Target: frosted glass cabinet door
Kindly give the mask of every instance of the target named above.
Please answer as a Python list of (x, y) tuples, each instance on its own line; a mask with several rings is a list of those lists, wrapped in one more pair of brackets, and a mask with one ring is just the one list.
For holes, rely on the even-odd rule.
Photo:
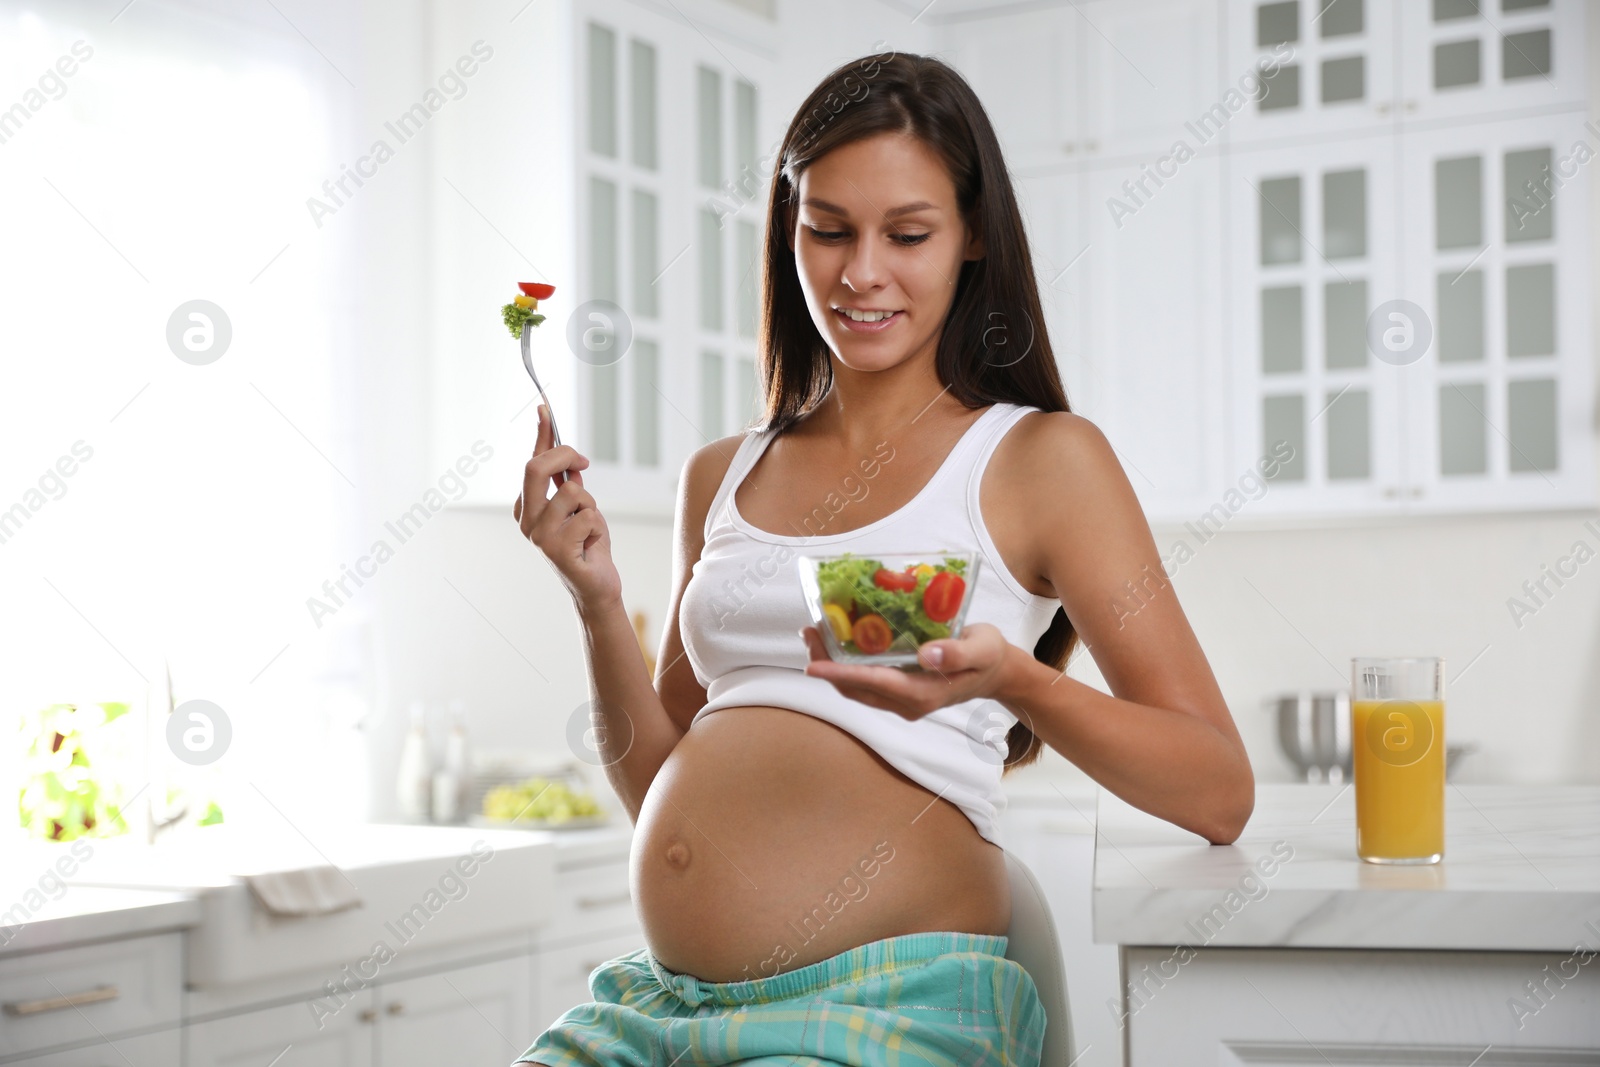
[[(1407, 291), (1397, 273), (1395, 138), (1381, 137), (1336, 140), (1327, 144), (1233, 154), (1227, 161), (1230, 209), (1240, 234), (1228, 274), (1232, 319), (1233, 437), (1229, 470), (1245, 472), (1265, 459), (1273, 469), (1269, 490), (1249, 507), (1257, 513), (1315, 513), (1393, 510), (1395, 497), (1386, 490), (1403, 482), (1409, 444), (1401, 391), (1404, 353), (1385, 350), (1381, 359), (1369, 341), (1369, 325), (1376, 315), (1389, 327), (1385, 305), (1401, 298), (1420, 303), (1422, 293)], [(1391, 343), (1404, 344), (1404, 336), (1391, 334)]]
[(1561, 104), (1583, 106), (1586, 100), (1586, 20), (1592, 17), (1589, 0), (1546, 0), (1542, 3), (1510, 5), (1497, 0), (1418, 0), (1399, 4), (1399, 27), (1402, 116), (1407, 119), (1430, 119)]
[(1591, 426), (1592, 354), (1589, 290), (1589, 172), (1570, 155), (1575, 142), (1596, 140), (1579, 113), (1474, 123), (1405, 138), (1402, 200), (1417, 209), (1400, 220), (1408, 251), (1409, 288), (1427, 295), (1420, 303), (1435, 333), (1431, 351), (1407, 370), (1407, 409), (1416, 463), (1409, 497), (1413, 511), (1586, 505), (1593, 499)]
[[(1234, 144), (1246, 144), (1268, 139), (1353, 130), (1384, 131), (1391, 121), (1395, 87), (1393, 68), (1397, 0), (1229, 0), (1227, 5), (1225, 86), (1236, 90), (1266, 62), (1265, 89), (1242, 106), (1236, 94), (1195, 103), (1195, 125), (1205, 133), (1225, 125)], [(1403, 0), (1420, 5), (1428, 0)]]
[[(707, 12), (690, 26), (668, 8), (658, 11), (621, 0), (584, 0), (574, 6), (577, 68), (573, 79), (587, 124), (578, 137), (577, 279), (570, 308), (598, 298), (620, 304), (632, 342), (615, 360), (574, 360), (579, 395), (561, 427), (594, 462), (585, 479), (610, 516), (671, 519), (681, 469), (688, 454), (745, 420), (747, 403), (733, 395), (749, 384), (731, 358), (753, 348), (754, 293), (742, 290), (738, 256), (753, 253), (761, 208), (759, 181), (728, 185), (764, 152), (761, 85), (743, 77), (770, 69), (777, 57), (776, 23), (764, 38), (754, 23)], [(723, 358), (718, 411), (702, 416), (704, 351)]]

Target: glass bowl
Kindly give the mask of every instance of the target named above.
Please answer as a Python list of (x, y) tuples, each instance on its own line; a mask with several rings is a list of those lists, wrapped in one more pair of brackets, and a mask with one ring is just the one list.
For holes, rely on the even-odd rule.
[[(924, 641), (960, 637), (979, 571), (980, 558), (977, 552), (940, 550), (920, 553), (801, 555), (797, 560), (802, 589), (813, 625), (817, 627), (831, 660), (838, 662), (920, 668), (918, 650)], [(926, 592), (941, 572), (954, 572), (960, 580), (956, 590), (933, 596), (934, 615), (946, 615), (955, 599), (953, 614), (938, 620), (928, 614)], [(875, 645), (888, 633), (887, 648), (865, 652), (856, 641), (857, 627), (868, 615), (879, 617), (886, 625), (867, 624)], [(916, 582), (913, 588), (885, 588), (905, 585), (907, 568), (911, 568)], [(849, 623), (849, 636), (844, 638), (836, 627)], [(941, 588), (958, 584), (950, 579), (939, 579)], [(894, 576), (877, 577), (879, 569), (890, 571)], [(838, 610), (829, 614), (829, 603)]]

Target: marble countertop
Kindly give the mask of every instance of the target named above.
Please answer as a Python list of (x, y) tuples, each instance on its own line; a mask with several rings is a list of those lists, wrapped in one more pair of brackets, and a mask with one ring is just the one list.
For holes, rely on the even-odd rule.
[(1099, 793), (1093, 886), (1093, 935), (1097, 944), (1570, 951), (1580, 942), (1600, 947), (1600, 785), (1446, 785), (1446, 857), (1434, 866), (1385, 866), (1360, 861), (1355, 852), (1354, 794), (1348, 784), (1258, 784), (1256, 808), (1242, 836), (1222, 847), (1133, 807), (1105, 789)]
[(56, 948), (70, 944), (139, 935), (195, 926), (200, 922), (201, 907), (195, 894), (156, 890), (76, 886), (51, 881), (46, 891), (33, 884), (12, 892), (5, 899), (16, 901), (0, 920), (0, 955)]

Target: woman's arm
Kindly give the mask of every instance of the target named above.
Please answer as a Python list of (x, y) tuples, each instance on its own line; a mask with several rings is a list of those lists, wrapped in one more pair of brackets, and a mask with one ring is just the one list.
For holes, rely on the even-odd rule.
[(1237, 839), (1254, 808), (1254, 779), (1245, 748), (1208, 663), (1169, 582), (1140, 505), (1111, 447), (1097, 427), (1075, 414), (1055, 412), (1023, 420), (1028, 433), (1011, 454), (1027, 457), (1006, 472), (1007, 487), (1027, 492), (1039, 559), (1065, 610), (1114, 694), (1109, 696), (1034, 659), (1027, 650), (1009, 645), (994, 697), (1047, 743), (1126, 802), (1222, 845)]
[[(602, 770), (635, 825), (650, 784), (688, 727), (678, 725), (704, 704), (704, 691), (682, 683), (682, 669), (668, 661), (660, 670), (670, 683), (658, 694), (624, 605), (620, 576), (612, 560), (609, 528), (584, 484), (581, 470), (589, 461), (569, 445), (552, 447), (552, 430), (542, 403), (534, 453), (526, 466), (524, 488), (512, 510), (523, 534), (546, 554), (570, 593), (583, 630), (590, 702), (583, 744), (597, 752)], [(708, 482), (701, 468), (712, 465), (699, 453), (687, 463), (679, 491), (676, 520), (677, 561), (674, 571), (675, 590), (670, 613), (674, 615), (686, 580), (685, 555), (690, 566), (698, 558), (707, 508), (718, 482)], [(560, 471), (567, 472), (563, 482), (548, 499), (544, 493)], [(676, 638), (676, 621), (669, 618), (668, 632)], [(691, 710), (683, 706), (697, 698), (701, 701)]]

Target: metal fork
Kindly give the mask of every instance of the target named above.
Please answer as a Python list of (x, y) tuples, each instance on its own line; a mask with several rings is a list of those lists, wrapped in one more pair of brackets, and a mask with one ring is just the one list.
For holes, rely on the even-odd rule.
[[(525, 321), (521, 329), (520, 341), (521, 355), (524, 366), (536, 387), (546, 408), (551, 426), (553, 447), (559, 447), (562, 443), (556, 424), (553, 408), (550, 404), (533, 366), (530, 349), (530, 339), (535, 323)], [(559, 471), (556, 475), (557, 484), (563, 484), (566, 480), (566, 471)]]

